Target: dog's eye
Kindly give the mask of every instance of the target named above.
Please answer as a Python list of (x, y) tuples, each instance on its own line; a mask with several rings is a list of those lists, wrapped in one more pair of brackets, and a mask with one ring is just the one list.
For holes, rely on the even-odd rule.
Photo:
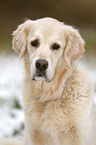
[(58, 50), (60, 47), (60, 45), (56, 43), (55, 42), (52, 46), (52, 50)]
[(37, 39), (33, 41), (32, 40), (31, 45), (34, 47), (38, 47), (39, 45), (39, 40)]

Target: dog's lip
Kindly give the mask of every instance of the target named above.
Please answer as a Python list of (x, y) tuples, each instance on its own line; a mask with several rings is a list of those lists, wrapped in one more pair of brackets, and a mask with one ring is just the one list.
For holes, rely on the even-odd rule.
[(41, 73), (40, 73), (36, 76), (41, 77), (45, 76)]
[(45, 77), (46, 79), (46, 73), (45, 72), (41, 72), (37, 71), (35, 75), (35, 76), (40, 77)]
[(33, 81), (42, 80), (48, 82), (52, 81), (51, 80), (47, 78), (46, 71), (43, 72), (37, 71), (32, 78)]
[(43, 77), (45, 81), (50, 82), (52, 80), (50, 80), (45, 76), (47, 75), (43, 75), (40, 73), (37, 75), (33, 75), (35, 76), (31, 79), (34, 81), (37, 81), (36, 77), (41, 78), (41, 81)]

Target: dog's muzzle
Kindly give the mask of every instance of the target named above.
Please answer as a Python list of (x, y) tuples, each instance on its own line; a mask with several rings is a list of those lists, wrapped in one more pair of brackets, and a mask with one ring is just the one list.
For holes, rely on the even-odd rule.
[(42, 78), (40, 79), (44, 78), (47, 79), (46, 75), (46, 71), (48, 67), (48, 62), (44, 59), (38, 59), (35, 64), (36, 69), (36, 73), (34, 78), (32, 79), (35, 80), (35, 77)]

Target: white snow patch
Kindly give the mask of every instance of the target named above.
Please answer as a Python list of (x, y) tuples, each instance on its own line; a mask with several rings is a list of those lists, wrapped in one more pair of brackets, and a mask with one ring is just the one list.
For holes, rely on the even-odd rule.
[(20, 104), (20, 101), (22, 97), (21, 92), (21, 85), (23, 73), (23, 65), (22, 61), (18, 59), (19, 57), (13, 55), (1, 54), (0, 55), (0, 136), (10, 136), (17, 135), (19, 131), (23, 130), (24, 116), (22, 109), (20, 107), (19, 109), (14, 107), (16, 104), (16, 103)]

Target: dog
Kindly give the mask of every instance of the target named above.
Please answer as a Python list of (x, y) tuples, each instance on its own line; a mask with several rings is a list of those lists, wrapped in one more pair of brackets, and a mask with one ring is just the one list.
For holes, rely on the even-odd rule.
[[(12, 42), (13, 44), (13, 48), (16, 52), (20, 54), (20, 58), (23, 58), (24, 61), (25, 73), (22, 90), (23, 100), (23, 105), (25, 116), (25, 139), (24, 143), (19, 143), (17, 144), (32, 145), (96, 145), (95, 141), (96, 135), (95, 120), (95, 109), (93, 93), (94, 93), (94, 87), (92, 82), (90, 78), (86, 72), (78, 62), (77, 60), (82, 56), (85, 50), (84, 47), (85, 43), (78, 31), (71, 26), (66, 25), (58, 20), (51, 18), (44, 18), (33, 21), (31, 20), (26, 20), (23, 24), (19, 25), (17, 29), (13, 33), (13, 38)], [(16, 141), (10, 141), (9, 145), (10, 144), (14, 145)], [(5, 139), (3, 139), (1, 145)]]

